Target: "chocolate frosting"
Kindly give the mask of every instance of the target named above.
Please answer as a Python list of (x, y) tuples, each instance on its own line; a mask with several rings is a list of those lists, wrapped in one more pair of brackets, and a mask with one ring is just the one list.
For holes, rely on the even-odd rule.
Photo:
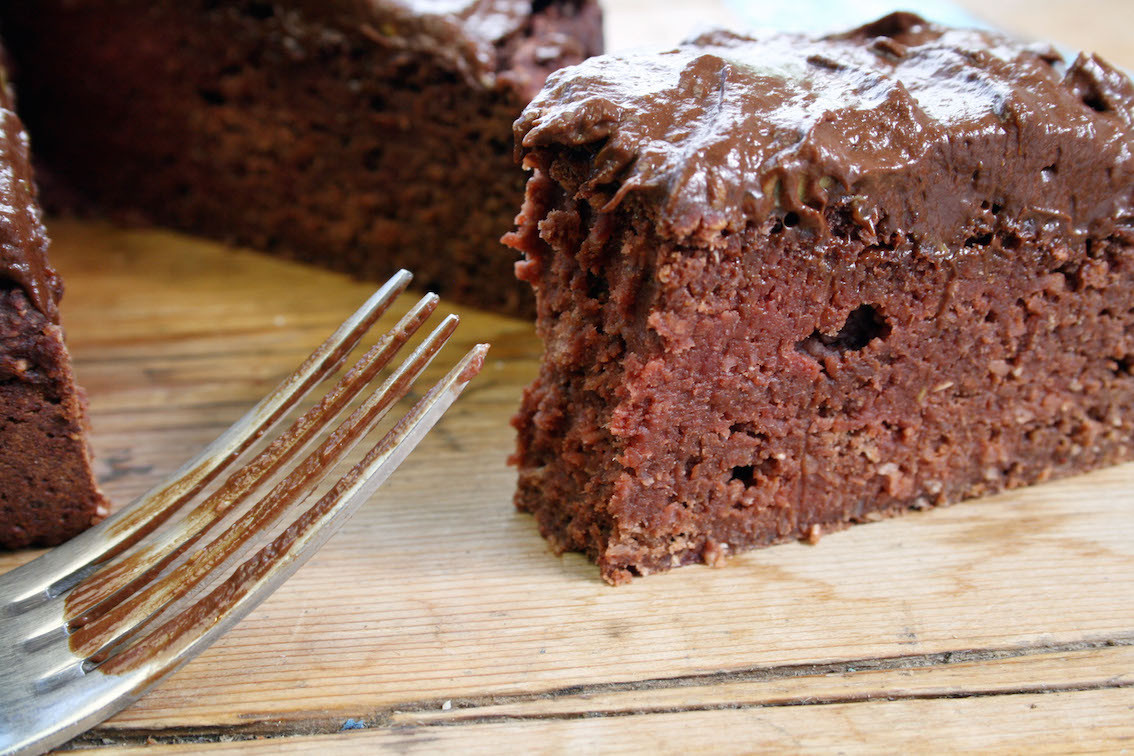
[(660, 231), (675, 236), (739, 229), (777, 217), (825, 235), (835, 208), (862, 237), (892, 242), (894, 234), (955, 250), (974, 229), (1009, 226), (1042, 237), (1060, 234), (1104, 236), (1134, 224), (1134, 87), (1128, 78), (1094, 55), (1081, 55), (1067, 68), (1053, 49), (1022, 44), (995, 33), (941, 28), (908, 13), (896, 13), (848, 33), (818, 39), (784, 34), (760, 39), (716, 31), (665, 52), (596, 57), (554, 75), (515, 125), (520, 154), (546, 147), (587, 148), (595, 153), (582, 188), (611, 209), (633, 194), (647, 195)]
[(28, 158), (28, 141), (21, 123), (12, 108), (12, 97), (6, 80), (0, 69), (0, 283), (11, 282), (22, 288), (36, 308), (53, 322), (58, 322), (57, 301), (62, 292), (60, 280), (47, 261), (48, 241), (36, 200), (34, 182)]
[[(502, 67), (498, 49), (507, 39), (526, 29), (533, 17), (533, 0), (291, 0), (288, 4), (308, 20), (317, 20), (342, 29), (356, 29), (362, 27), (372, 41), (394, 48), (423, 52), (444, 63), (470, 81), (483, 86), (495, 86)], [(575, 46), (575, 42), (561, 37), (544, 41), (549, 47)], [(582, 5), (574, 0), (567, 0), (559, 5)], [(555, 58), (560, 51), (552, 49), (547, 54)]]

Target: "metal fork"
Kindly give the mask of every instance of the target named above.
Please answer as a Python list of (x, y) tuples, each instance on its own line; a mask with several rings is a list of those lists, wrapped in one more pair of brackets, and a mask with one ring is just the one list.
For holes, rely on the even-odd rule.
[[(246, 615), (309, 558), (391, 474), (480, 370), (488, 345), (476, 345), (327, 492), (243, 564), (260, 536), (286, 512), (297, 508), (408, 390), (457, 327), (457, 316), (448, 315), (397, 369), (308, 455), (296, 461), (369, 384), (433, 312), (439, 302), (434, 294), (425, 296), (351, 368), (323, 398), (254, 456), (250, 450), (313, 387), (337, 371), (363, 336), (408, 285), (411, 275), (403, 270), (383, 286), (290, 376), (193, 460), (123, 510), (65, 544), (0, 577), (0, 754), (41, 752), (59, 745), (122, 709), (203, 650)], [(252, 458), (221, 482), (220, 475), (243, 455)], [(194, 499), (199, 502), (178, 520), (171, 517)]]

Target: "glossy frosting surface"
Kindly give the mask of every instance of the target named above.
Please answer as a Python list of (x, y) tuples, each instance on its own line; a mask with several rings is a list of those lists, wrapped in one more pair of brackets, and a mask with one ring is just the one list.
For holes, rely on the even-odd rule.
[(522, 151), (558, 145), (596, 150), (586, 187), (606, 193), (610, 209), (635, 192), (648, 194), (660, 228), (677, 236), (707, 231), (738, 230), (778, 214), (822, 233), (828, 231), (829, 209), (836, 205), (868, 237), (887, 239), (895, 233), (940, 245), (956, 245), (991, 212), (1032, 234), (1104, 235), (1134, 224), (1134, 88), (1129, 79), (1093, 55), (1082, 55), (1068, 67), (1047, 47), (1026, 45), (992, 33), (936, 27), (911, 14), (897, 13), (849, 33), (816, 39), (790, 34), (757, 39), (716, 31), (667, 52), (598, 57), (554, 74), (515, 126)]
[(532, 15), (532, 0), (290, 0), (289, 4), (308, 19), (322, 19), (329, 23), (351, 28), (364, 25), (372, 40), (394, 47), (426, 52), (450, 63), (453, 68), (471, 79), (489, 84), (497, 70), (496, 45), (525, 27)]
[(14, 110), (7, 84), (0, 71), (0, 283), (12, 282), (24, 289), (32, 303), (50, 320), (57, 321), (56, 301), (59, 295), (59, 279), (47, 260), (48, 241), (35, 200), (35, 188), (29, 163), (27, 137)]

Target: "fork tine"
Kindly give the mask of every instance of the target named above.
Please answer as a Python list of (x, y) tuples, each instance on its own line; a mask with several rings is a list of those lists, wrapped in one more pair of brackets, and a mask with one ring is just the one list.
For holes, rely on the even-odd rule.
[(197, 456), (171, 476), (172, 483), (159, 484), (126, 508), (64, 544), (31, 561), (35, 568), (15, 570), (0, 577), (0, 615), (19, 608), (28, 602), (56, 595), (70, 586), (85, 574), (84, 568), (121, 552), (155, 529), (188, 500), (224, 470), (241, 453), (272, 426), (314, 386), (338, 367), (362, 337), (407, 286), (413, 277), (404, 269), (390, 279), (346, 321), (293, 373)]
[(410, 453), (481, 369), (489, 345), (481, 344), (475, 347), (437, 384), (319, 501), (300, 516), (271, 543), (242, 565), (227, 579), (195, 604), (149, 633), (135, 644), (104, 662), (97, 670), (106, 675), (141, 673), (147, 688), (202, 651), (261, 602), (313, 555), (378, 488)]
[[(68, 653), (64, 636), (60, 650), (72, 662), (60, 667), (56, 656), (42, 652), (6, 654), (0, 647), (0, 658), (16, 664), (0, 690), (0, 753), (41, 752), (59, 745), (140, 698), (143, 693), (206, 648), (253, 609), (304, 563), (353, 513), (398, 466), (480, 370), (488, 346), (478, 345), (413, 407), (344, 477), (275, 539), (206, 594), (172, 617), (96, 666)], [(37, 606), (30, 614), (62, 609), (60, 601)]]
[(110, 610), (74, 632), (69, 640), (72, 651), (82, 657), (94, 657), (109, 646), (119, 643), (128, 634), (137, 633), (156, 617), (159, 612), (192, 592), (203, 580), (239, 556), (242, 548), (258, 533), (262, 533), (294, 503), (305, 499), (326, 469), (338, 463), (409, 389), (454, 331), (459, 321), (451, 314), (433, 331), (404, 363), (314, 451), (250, 510), (216, 539), (193, 554), (173, 572), (161, 577), (141, 591), (126, 598)]
[(232, 474), (221, 488), (191, 510), (185, 517), (161, 534), (161, 540), (130, 553), (126, 558), (107, 564), (94, 574), (80, 582), (66, 598), (66, 615), (72, 627), (80, 627), (115, 605), (125, 596), (151, 580), (154, 575), (187, 549), (255, 490), (258, 485), (272, 475), (304, 448), (385, 366), (435, 310), (439, 300), (433, 293), (424, 297), (355, 364), (327, 394), (250, 462)]

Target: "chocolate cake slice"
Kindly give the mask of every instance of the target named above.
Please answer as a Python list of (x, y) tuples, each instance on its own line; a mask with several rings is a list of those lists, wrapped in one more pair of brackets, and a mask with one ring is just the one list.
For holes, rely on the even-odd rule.
[(35, 141), (36, 158), (52, 172), (44, 191), (49, 208), (86, 206), (265, 249), (379, 281), (401, 267), (413, 270), (418, 284), (464, 302), (516, 313), (531, 313), (531, 294), (512, 277), (513, 256), (498, 244), (522, 199), (524, 176), (512, 159), (512, 124), (550, 71), (601, 51), (601, 16), (596, 0), (332, 0), (209, 0), (11, 0), (0, 7), (0, 22), (16, 63), (21, 113)]
[(1066, 65), (1055, 52), (988, 33), (940, 28), (898, 13), (846, 34), (816, 39), (785, 35), (758, 39), (717, 32), (665, 53), (599, 57), (553, 75), (516, 125), (520, 154), (533, 172), (511, 244), (527, 256), (518, 273), (535, 287), (544, 360), (518, 416), (519, 509), (530, 512), (555, 547), (589, 553), (610, 583), (692, 562), (719, 563), (728, 553), (789, 539), (804, 538), (912, 508), (926, 508), (1132, 459), (1134, 441), (1134, 85), (1092, 54)]
[(26, 136), (13, 108), (7, 84), (0, 71), (0, 548), (55, 544), (69, 538), (105, 514), (105, 504), (93, 478), (85, 435), (84, 397), (73, 381), (69, 355), (63, 343), (57, 304), (62, 292), (61, 281), (47, 261), (48, 242), (37, 205)]

